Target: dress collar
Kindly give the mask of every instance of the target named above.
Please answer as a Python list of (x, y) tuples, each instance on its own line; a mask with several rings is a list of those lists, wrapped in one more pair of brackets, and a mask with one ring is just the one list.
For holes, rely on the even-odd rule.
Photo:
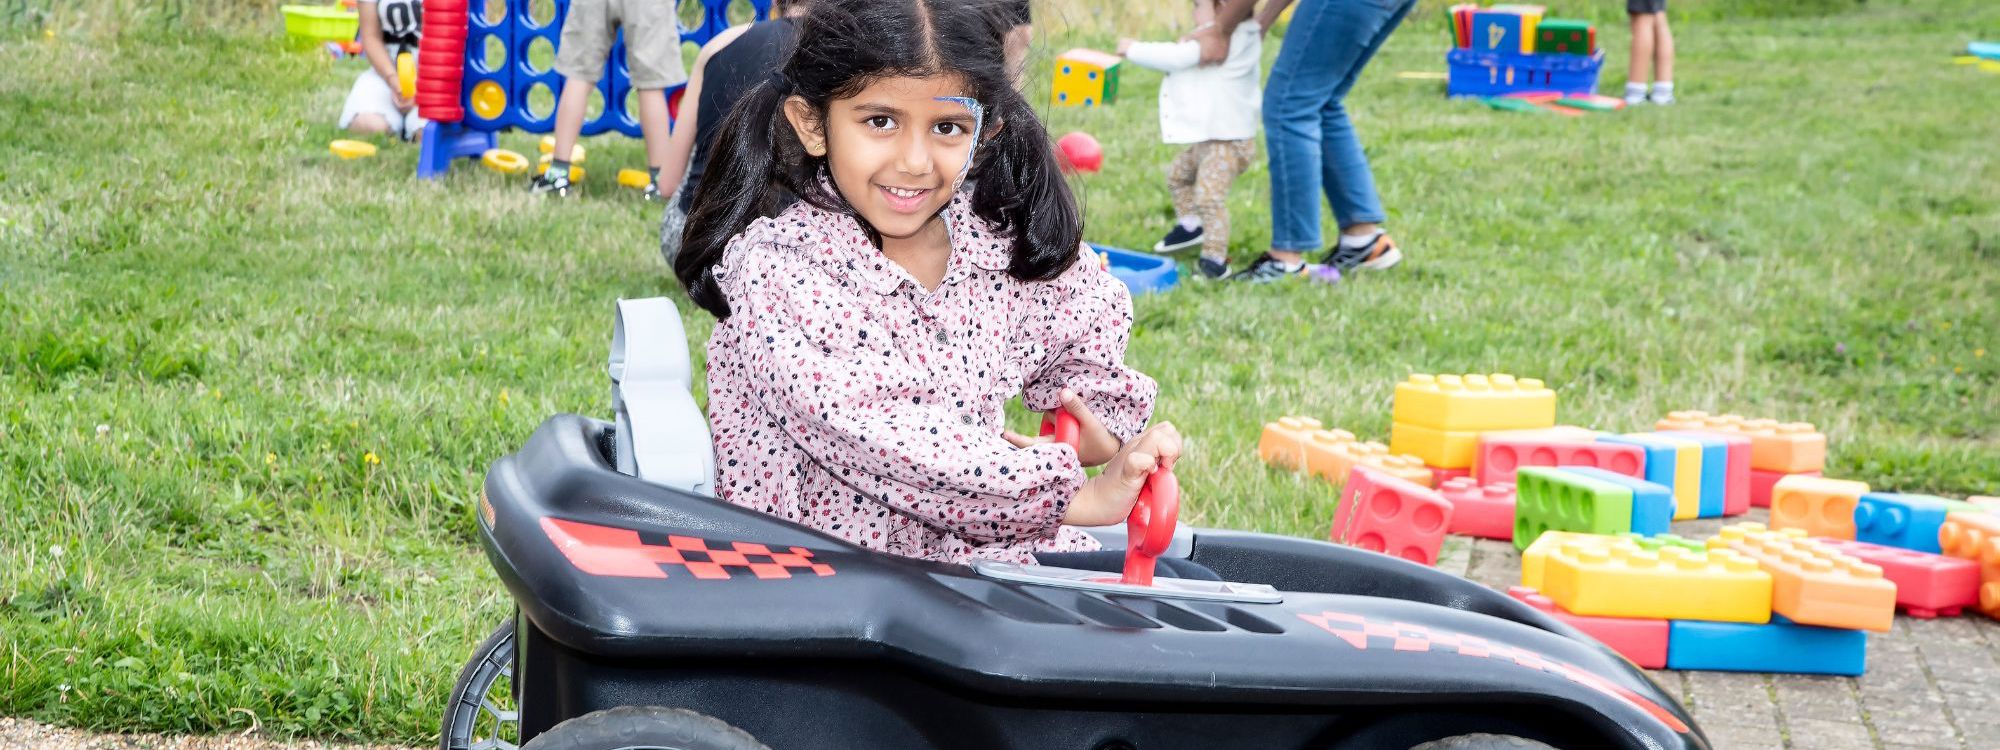
[[(839, 272), (844, 272), (863, 286), (879, 294), (890, 294), (906, 283), (922, 288), (908, 272), (888, 258), (871, 242), (856, 216), (844, 212), (828, 211), (800, 200), (778, 220), (797, 220), (813, 231), (807, 255)], [(968, 190), (957, 193), (941, 213), (952, 249), (942, 284), (954, 284), (970, 272), (969, 266), (989, 271), (1006, 271), (1012, 259), (1012, 237), (994, 230), (990, 224), (972, 212)]]

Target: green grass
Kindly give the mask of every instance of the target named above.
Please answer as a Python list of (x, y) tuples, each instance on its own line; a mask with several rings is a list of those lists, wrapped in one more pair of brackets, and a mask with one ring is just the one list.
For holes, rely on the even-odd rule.
[[(462, 165), (438, 184), (413, 180), (414, 148), (390, 144), (373, 160), (337, 162), (324, 149), (354, 68), (284, 51), (268, 20), (249, 31), (159, 30), (82, 36), (83, 22), (14, 29), (0, 45), (0, 465), (0, 712), (92, 728), (237, 731), (426, 743), (459, 659), (509, 608), (473, 541), (470, 511), (484, 468), (554, 412), (605, 413), (603, 366), (613, 299), (678, 293), (655, 254), (656, 213), (611, 183), (616, 168), (640, 163), (636, 142), (593, 138), (585, 195), (565, 203), (530, 200), (521, 181)], [(2000, 37), (2000, 6), (1978, 0), (1825, 4), (1834, 14), (1730, 17), (1705, 2), (1679, 25), (1681, 105), (1572, 120), (1509, 115), (1442, 98), (1438, 83), (1397, 80), (1397, 70), (1441, 70), (1442, 25), (1430, 5), (1391, 41), (1350, 99), (1409, 261), (1399, 270), (1338, 285), (1254, 289), (1196, 284), (1140, 301), (1130, 360), (1164, 383), (1159, 415), (1182, 426), (1193, 451), (1182, 471), (1190, 522), (1319, 536), (1331, 516), (1332, 489), (1261, 467), (1252, 452), (1261, 420), (1301, 412), (1375, 438), (1386, 436), (1391, 385), (1409, 372), (1509, 371), (1556, 385), (1563, 422), (1640, 429), (1668, 408), (1698, 407), (1814, 421), (1833, 438), (1829, 474), (1947, 495), (2000, 491), (2000, 336), (2000, 126), (1990, 115), (2000, 78), (1946, 61), (1968, 39)], [(1108, 149), (1106, 172), (1079, 179), (1095, 242), (1149, 246), (1168, 220), (1151, 73), (1132, 71), (1116, 107), (1050, 112), (1050, 129), (1092, 131)], [(1267, 175), (1256, 169), (1233, 192), (1239, 263), (1268, 241)], [(1047, 21), (1043, 52), (1113, 42), (1107, 23)], [(1607, 48), (1624, 48), (1620, 19), (1599, 16)], [(533, 154), (533, 136), (507, 134), (504, 145)], [(1623, 57), (1614, 53), (1603, 80), (1622, 79)], [(690, 313), (697, 348), (710, 322)]]

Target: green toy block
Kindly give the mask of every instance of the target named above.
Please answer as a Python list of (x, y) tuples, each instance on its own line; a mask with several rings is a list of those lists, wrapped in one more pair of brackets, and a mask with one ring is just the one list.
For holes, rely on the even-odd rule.
[(1486, 105), (1495, 110), (1544, 114), (1549, 114), (1549, 111), (1527, 100), (1511, 97), (1488, 97), (1483, 100)]
[(1556, 530), (1605, 535), (1614, 535), (1631, 532), (1632, 490), (1627, 487), (1550, 467), (1524, 467), (1517, 473), (1514, 539), (1517, 549), (1523, 549), (1545, 531)]
[(1588, 55), (1592, 53), (1593, 37), (1591, 24), (1583, 20), (1548, 18), (1542, 20), (1535, 28), (1534, 54), (1561, 54)]
[(1673, 534), (1660, 534), (1651, 537), (1629, 532), (1621, 535), (1632, 541), (1643, 549), (1654, 550), (1669, 546), (1676, 547), (1689, 551), (1704, 551), (1708, 548), (1703, 542)]

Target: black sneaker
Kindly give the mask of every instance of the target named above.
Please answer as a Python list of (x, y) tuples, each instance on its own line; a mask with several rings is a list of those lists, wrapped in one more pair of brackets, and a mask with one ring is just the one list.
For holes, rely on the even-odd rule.
[(573, 183), (565, 175), (554, 175), (546, 171), (532, 179), (530, 186), (531, 193), (539, 195), (554, 195), (558, 197), (568, 197)]
[(650, 183), (642, 190), (642, 199), (647, 202), (657, 202), (662, 201), (663, 197), (657, 183)]
[(1204, 234), (1202, 229), (1187, 230), (1177, 222), (1173, 226), (1161, 241), (1157, 242), (1153, 249), (1154, 253), (1171, 253), (1195, 247), (1201, 244)]
[(1358, 247), (1345, 247), (1338, 243), (1326, 254), (1324, 263), (1346, 272), (1358, 267), (1363, 269), (1382, 270), (1390, 268), (1402, 261), (1402, 254), (1392, 239), (1385, 233), (1378, 232), (1369, 243)]
[(1301, 276), (1308, 268), (1304, 262), (1286, 264), (1267, 253), (1262, 255), (1244, 270), (1234, 274), (1229, 278), (1252, 283), (1269, 283), (1288, 278)]
[(1226, 262), (1213, 259), (1204, 256), (1197, 259), (1197, 269), (1202, 277), (1212, 280), (1224, 280), (1232, 277), (1232, 272)]

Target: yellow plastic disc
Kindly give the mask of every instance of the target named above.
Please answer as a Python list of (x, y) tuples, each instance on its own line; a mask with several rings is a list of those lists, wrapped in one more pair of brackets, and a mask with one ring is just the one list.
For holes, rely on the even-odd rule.
[[(545, 134), (537, 146), (541, 154), (547, 155), (552, 153), (554, 149), (554, 136)], [(586, 150), (582, 143), (573, 144), (571, 163), (576, 164), (584, 163), (586, 159)]]
[[(579, 164), (572, 163), (570, 170), (570, 180), (573, 182), (582, 182), (585, 173), (583, 168)], [(552, 161), (551, 154), (543, 153), (538, 162), (537, 173), (546, 172)]]
[(1987, 72), (2000, 73), (2000, 61), (1984, 60), (1979, 61), (1979, 69)]
[(331, 153), (343, 159), (353, 159), (374, 156), (377, 152), (377, 147), (373, 144), (361, 141), (341, 139), (332, 141), (328, 146)]
[(1981, 58), (1971, 55), (1961, 55), (1952, 57), (1954, 63), (1960, 65), (1973, 65), (1979, 62)]
[(504, 88), (494, 81), (488, 80), (475, 85), (470, 96), (470, 104), (475, 113), (485, 119), (494, 119), (500, 117), (505, 111), (508, 102), (507, 94)]
[(401, 94), (405, 98), (413, 98), (416, 90), (417, 69), (413, 54), (406, 52), (398, 54), (396, 64)]
[(510, 150), (496, 148), (488, 150), (481, 155), (481, 163), (488, 168), (503, 174), (518, 174), (526, 172), (529, 167), (529, 163), (526, 157)]
[(634, 189), (643, 189), (652, 182), (649, 171), (645, 170), (627, 168), (619, 170), (617, 180), (621, 186)]

